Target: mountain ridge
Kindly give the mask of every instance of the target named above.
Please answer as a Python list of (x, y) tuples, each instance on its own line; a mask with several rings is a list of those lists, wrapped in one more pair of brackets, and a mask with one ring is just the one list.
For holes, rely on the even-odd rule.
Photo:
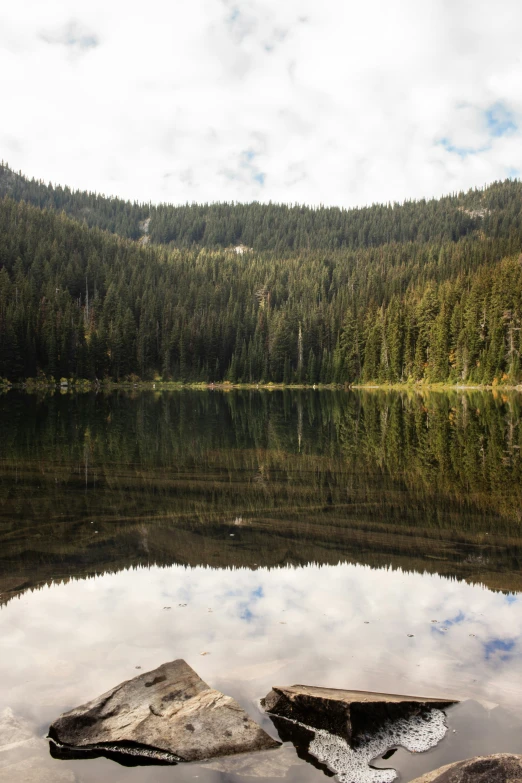
[(497, 217), (508, 212), (512, 221), (516, 214), (519, 220), (522, 207), (522, 183), (515, 179), (492, 183), (488, 186), (438, 198), (405, 201), (401, 203), (381, 204), (350, 208), (334, 207), (313, 207), (295, 204), (250, 202), (246, 203), (230, 202), (171, 204), (146, 204), (45, 183), (15, 172), (2, 162), (0, 166), (0, 195), (24, 201), (38, 207), (65, 211), (68, 215), (93, 227), (98, 227), (131, 239), (139, 239), (142, 234), (140, 224), (149, 219), (148, 234), (152, 242), (180, 247), (196, 246), (218, 248), (244, 244), (257, 250), (285, 250), (357, 248), (406, 241), (456, 240), (479, 230), (498, 231)]

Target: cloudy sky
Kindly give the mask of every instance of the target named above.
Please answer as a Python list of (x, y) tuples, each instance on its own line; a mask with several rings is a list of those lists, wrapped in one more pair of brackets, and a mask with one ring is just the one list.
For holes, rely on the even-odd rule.
[(522, 169), (522, 63), (519, 38), (522, 27), (522, 3), (516, 0), (366, 0), (148, 0), (21, 0), (0, 7), (0, 69), (2, 85), (0, 157), (14, 168), (37, 178), (143, 201), (253, 200), (351, 205), (437, 195), (518, 175)]

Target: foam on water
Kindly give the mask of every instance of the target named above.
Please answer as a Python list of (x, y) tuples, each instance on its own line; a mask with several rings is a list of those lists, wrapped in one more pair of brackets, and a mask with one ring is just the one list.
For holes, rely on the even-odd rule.
[(444, 712), (434, 709), (426, 713), (386, 723), (380, 730), (365, 738), (357, 748), (351, 748), (345, 740), (326, 731), (306, 726), (316, 734), (309, 747), (309, 752), (338, 775), (339, 783), (391, 783), (397, 778), (397, 772), (393, 769), (374, 769), (369, 766), (370, 762), (396, 746), (401, 746), (411, 752), (424, 752), (437, 745), (447, 732)]

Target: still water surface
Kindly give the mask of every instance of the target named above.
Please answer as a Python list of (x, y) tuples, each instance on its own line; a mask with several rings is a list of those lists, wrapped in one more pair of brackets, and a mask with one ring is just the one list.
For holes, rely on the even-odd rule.
[[(447, 762), (479, 753), (507, 751), (522, 753), (522, 574), (522, 478), (520, 398), (487, 394), (418, 395), (316, 392), (188, 392), (61, 396), (41, 399), (12, 392), (0, 398), (0, 711), (8, 706), (41, 737), (54, 717), (125, 680), (175, 658), (184, 658), (210, 685), (231, 695), (275, 737), (276, 731), (257, 703), (273, 686), (297, 683), (455, 698), (464, 701), (448, 712), (449, 733), (437, 748), (416, 756), (401, 750), (375, 766), (398, 768), (403, 782)], [(234, 771), (220, 769), (220, 764), (125, 768), (107, 760), (52, 761), (44, 743), (35, 742), (0, 754), (0, 767), (34, 758), (53, 774), (71, 769), (78, 781), (248, 781), (253, 774), (266, 780), (315, 781), (326, 773), (299, 756), (291, 743)]]

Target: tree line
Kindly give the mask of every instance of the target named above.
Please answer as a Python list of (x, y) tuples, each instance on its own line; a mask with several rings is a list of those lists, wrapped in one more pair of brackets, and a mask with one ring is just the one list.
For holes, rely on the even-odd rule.
[(258, 251), (274, 251), (280, 253), (291, 251), (354, 249), (401, 243), (453, 242), (467, 236), (515, 237), (520, 242), (522, 235), (522, 183), (516, 180), (498, 181), (483, 189), (473, 189), (437, 199), (388, 204), (376, 204), (362, 208), (310, 207), (299, 205), (248, 203), (223, 203), (172, 205), (139, 203), (44, 183), (15, 172), (6, 163), (0, 163), (0, 196), (8, 196), (17, 201), (23, 200), (37, 207), (64, 212), (80, 222), (135, 240), (146, 235), (151, 242), (179, 248), (205, 247), (214, 249), (234, 247), (240, 245)]

